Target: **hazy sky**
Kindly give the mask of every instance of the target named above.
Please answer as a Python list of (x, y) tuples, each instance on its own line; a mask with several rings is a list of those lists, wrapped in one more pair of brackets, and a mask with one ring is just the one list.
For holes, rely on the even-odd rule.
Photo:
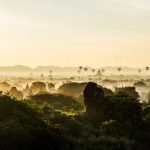
[(70, 66), (87, 65), (95, 67), (108, 66), (145, 66), (150, 65), (150, 0), (0, 0), (0, 65), (24, 65), (33, 66), (42, 65), (53, 65)]

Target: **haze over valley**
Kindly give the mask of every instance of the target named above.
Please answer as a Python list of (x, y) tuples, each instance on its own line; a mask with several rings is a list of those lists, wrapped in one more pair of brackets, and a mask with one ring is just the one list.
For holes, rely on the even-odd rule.
[(150, 41), (150, 0), (38, 0), (0, 0), (0, 150), (150, 150)]

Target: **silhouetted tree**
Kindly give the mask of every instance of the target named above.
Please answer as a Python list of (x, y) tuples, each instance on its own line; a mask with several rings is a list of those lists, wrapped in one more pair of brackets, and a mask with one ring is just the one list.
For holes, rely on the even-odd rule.
[(79, 66), (79, 69), (82, 70), (84, 68), (81, 66)]
[(138, 91), (137, 93), (135, 87), (123, 87), (121, 88), (117, 88), (115, 89), (115, 93), (123, 92), (127, 94), (129, 97), (134, 97), (132, 98), (138, 99), (139, 97)]
[(110, 114), (110, 118), (118, 121), (119, 122), (123, 123), (124, 122), (130, 122), (136, 125), (137, 124), (141, 122), (142, 118), (142, 110), (141, 105), (137, 99), (133, 97), (127, 96), (129, 95), (122, 91), (118, 92), (115, 96), (109, 97), (109, 100), (105, 103), (107, 103), (106, 108), (106, 113), (108, 113), (108, 117)]
[(87, 72), (88, 70), (87, 66), (86, 68), (85, 66), (84, 71)]
[(119, 67), (117, 68), (118, 72), (121, 72), (122, 68), (121, 70), (121, 67)]
[(40, 116), (36, 109), (31, 108), (29, 105), (24, 102), (18, 101), (7, 96), (1, 96), (0, 99), (0, 149), (3, 150), (33, 150), (37, 149), (39, 150), (48, 149), (52, 150), (56, 149), (57, 150), (61, 149), (61, 146), (58, 144), (61, 144), (60, 136), (59, 136), (58, 132), (53, 130), (49, 127), (47, 125)]
[(149, 67), (148, 66), (145, 68), (147, 72), (148, 70), (149, 72)]

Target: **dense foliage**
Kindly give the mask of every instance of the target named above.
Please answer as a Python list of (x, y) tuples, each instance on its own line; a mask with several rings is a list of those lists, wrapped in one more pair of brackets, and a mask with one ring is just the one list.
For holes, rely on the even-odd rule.
[(7, 96), (1, 96), (0, 99), (0, 149), (3, 150), (16, 150), (23, 149), (21, 150), (34, 149), (58, 149), (60, 148), (58, 144), (60, 140), (60, 136), (59, 133), (55, 132), (54, 129), (53, 129), (44, 122), (37, 111), (32, 108), (28, 105), (22, 102), (17, 101)]
[(42, 94), (36, 95), (31, 97), (30, 100), (22, 101), (18, 101), (7, 96), (0, 96), (0, 150), (20, 150), (39, 149), (44, 150), (48, 149), (77, 150), (100, 150), (148, 150), (150, 146), (150, 105), (143, 106), (134, 98), (130, 97), (123, 93), (118, 93), (118, 94), (110, 96), (105, 97), (104, 103), (106, 116), (105, 121), (98, 125), (99, 126), (94, 126), (88, 119), (84, 110), (84, 106), (80, 103), (74, 98), (62, 95)]

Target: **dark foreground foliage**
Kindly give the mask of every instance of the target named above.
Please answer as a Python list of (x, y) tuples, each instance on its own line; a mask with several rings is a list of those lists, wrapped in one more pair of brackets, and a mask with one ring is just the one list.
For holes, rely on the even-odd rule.
[(18, 101), (7, 96), (1, 96), (0, 99), (0, 150), (59, 150), (127, 150), (149, 150), (150, 144), (150, 110), (148, 105), (142, 108), (141, 104), (133, 98), (126, 96), (128, 95), (119, 94), (107, 97), (106, 98), (105, 107), (105, 111), (107, 112), (105, 121), (98, 125), (99, 126), (94, 126), (89, 120), (83, 110), (84, 106), (73, 99), (73, 98), (61, 95), (51, 95), (44, 94), (40, 95), (37, 95), (26, 101)]
[(36, 111), (26, 104), (15, 100), (7, 96), (2, 96), (4, 97), (0, 97), (0, 150), (17, 150), (38, 149), (58, 149), (60, 148), (59, 144), (60, 140), (60, 136), (58, 132), (57, 132), (49, 126), (44, 122)]

